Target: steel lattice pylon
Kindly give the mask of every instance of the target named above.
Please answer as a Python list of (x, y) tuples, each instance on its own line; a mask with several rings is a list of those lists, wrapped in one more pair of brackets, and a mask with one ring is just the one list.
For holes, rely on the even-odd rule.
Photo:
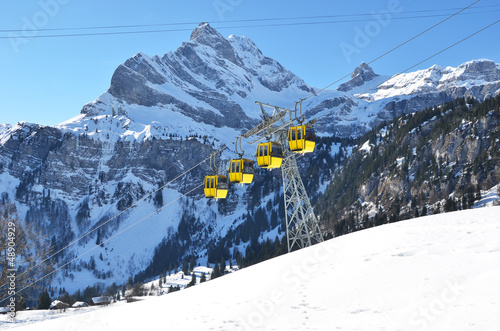
[[(296, 160), (296, 154), (291, 152), (289, 148), (284, 148), (283, 162), (281, 167), (284, 191), (284, 195), (286, 226), (288, 247), (289, 253), (296, 247), (300, 249), (323, 241), (319, 224), (311, 205), (299, 172)], [(288, 129), (293, 122), (292, 117), (292, 111), (260, 102), (255, 102), (260, 105), (263, 115), (264, 121), (260, 124), (243, 134), (242, 137), (247, 138), (265, 132), (264, 138), (270, 135), (275, 135), (278, 139), (283, 147), (288, 146)], [(271, 116), (267, 116), (264, 110), (263, 106), (271, 107), (275, 110)], [(290, 119), (286, 121), (285, 117), (289, 113)], [(264, 137), (258, 139), (254, 143), (258, 141)]]
[[(296, 160), (296, 155), (285, 147), (282, 169), (282, 177), (283, 183), (285, 212), (287, 235), (288, 251), (290, 252), (296, 247), (300, 249), (322, 241), (323, 239), (318, 221), (315, 215), (300, 175)], [(286, 146), (287, 136), (286, 130), (279, 135), (283, 146)]]

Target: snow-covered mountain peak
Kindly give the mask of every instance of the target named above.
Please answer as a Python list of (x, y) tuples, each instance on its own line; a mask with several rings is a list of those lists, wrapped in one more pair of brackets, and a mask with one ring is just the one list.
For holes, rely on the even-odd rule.
[(365, 78), (365, 80), (369, 80), (373, 79), (374, 76), (377, 76), (374, 72), (372, 68), (365, 62), (363, 61), (361, 64), (356, 67), (352, 75), (351, 74), (351, 79), (353, 79), (359, 76)]
[(316, 126), (319, 132), (335, 132), (341, 136), (349, 136), (358, 137), (363, 133), (379, 124), (402, 114), (414, 112), (462, 97), (472, 97), (481, 101), (500, 94), (500, 65), (485, 59), (467, 62), (457, 67), (434, 65), (428, 68), (416, 71), (389, 76), (377, 75), (363, 63), (357, 67), (350, 80), (340, 85), (337, 91), (326, 90), (317, 98), (312, 99), (307, 105), (306, 112), (307, 116), (321, 116)]
[(350, 80), (338, 86), (338, 90), (341, 91), (346, 92), (365, 84), (365, 83), (374, 79), (378, 77), (370, 66), (364, 62), (363, 62), (354, 70)]
[[(265, 96), (265, 101), (277, 104), (291, 103), (296, 99), (303, 97), (312, 90), (304, 81), (285, 68), (277, 61), (263, 55), (257, 46), (247, 37), (230, 36), (226, 38), (207, 23), (201, 23), (191, 34), (190, 41), (185, 42), (175, 51), (166, 53), (161, 57), (156, 55), (152, 56), (139, 52), (118, 66), (112, 77), (110, 89), (96, 100), (84, 106), (81, 112), (85, 117), (78, 119), (80, 127), (87, 120), (95, 121), (96, 116), (120, 116), (135, 123), (136, 130), (145, 131), (147, 126), (164, 127), (166, 131), (189, 136), (193, 132), (218, 138), (227, 137), (227, 132), (215, 133), (225, 127), (239, 131), (247, 129), (256, 124), (259, 119), (260, 112), (254, 102)], [(118, 124), (117, 128), (124, 127), (135, 127), (132, 125)], [(145, 137), (134, 132), (134, 136)], [(179, 127), (186, 128), (179, 133)]]
[(475, 60), (467, 62), (462, 64), (457, 67), (458, 78), (461, 80), (476, 79), (482, 79), (487, 82), (497, 81), (500, 80), (500, 66), (493, 61), (486, 59), (482, 59), (480, 60)]
[(202, 22), (193, 30), (190, 37), (190, 41), (196, 42), (199, 43), (206, 43), (206, 41), (211, 40), (225, 40), (225, 38), (215, 29), (205, 22)]
[[(191, 32), (190, 42), (183, 44), (180, 49), (185, 53), (189, 54), (191, 51), (201, 56), (202, 60), (204, 55), (209, 56), (213, 54), (212, 50), (214, 51), (217, 58), (224, 59), (229, 61), (237, 66), (241, 66), (242, 64), (228, 40), (207, 23), (202, 23)], [(203, 45), (209, 48), (207, 49), (203, 49)]]
[[(435, 65), (429, 68), (413, 72), (396, 75), (380, 86), (376, 92), (370, 94), (371, 100), (378, 100), (396, 96), (409, 95), (415, 95), (425, 93), (433, 93), (452, 89), (457, 91), (457, 97), (466, 91), (461, 92), (457, 89), (471, 89), (468, 95), (481, 99), (495, 93), (500, 86), (500, 68), (497, 64), (489, 60), (483, 59), (466, 62), (455, 68), (450, 66), (445, 68)], [(489, 85), (488, 90), (483, 88), (476, 91), (475, 87), (483, 86)]]

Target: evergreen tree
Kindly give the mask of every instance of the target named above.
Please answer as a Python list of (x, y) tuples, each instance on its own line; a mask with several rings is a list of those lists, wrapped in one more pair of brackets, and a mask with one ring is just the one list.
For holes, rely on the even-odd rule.
[(474, 200), (477, 201), (481, 200), (482, 199), (481, 190), (479, 186), (480, 185), (476, 185), (476, 188), (474, 196)]
[(426, 216), (428, 211), (427, 212), (427, 207), (424, 205), (422, 209), (422, 215), (420, 216)]
[[(157, 208), (161, 208), (159, 207), (163, 206), (163, 196), (162, 191), (160, 188), (156, 193), (153, 199), (154, 205)], [(164, 185), (161, 181), (160, 183), (158, 183), (159, 188), (163, 186)]]
[(217, 263), (214, 264), (216, 265), (214, 265), (212, 273), (211, 278), (212, 279), (218, 278), (220, 275), (219, 267)]
[(463, 195), (461, 201), (462, 208), (463, 210), (468, 209), (468, 203), (466, 195)]
[(78, 292), (75, 292), (74, 296), (73, 294), (75, 302), (77, 301), (81, 301), (83, 300), (82, 295), (80, 290), (80, 289), (76, 291)]
[(182, 261), (182, 271), (184, 274), (185, 275), (189, 275), (189, 265), (187, 259), (184, 259), (183, 263)]
[(435, 210), (434, 208), (433, 214), (437, 214), (441, 213), (441, 204), (438, 202), (436, 205)]
[(196, 267), (197, 261), (196, 257), (193, 255), (192, 255), (189, 262), (189, 272), (192, 272), (195, 267)]
[(192, 286), (196, 285), (196, 278), (195, 274), (192, 274), (191, 279), (191, 281), (187, 284), (186, 288), (192, 287)]
[(446, 201), (444, 207), (444, 211), (447, 212), (456, 211), (457, 209), (456, 203), (454, 199), (451, 197), (449, 197)]
[(144, 285), (140, 283), (136, 283), (133, 288), (132, 291), (132, 296), (144, 296)]
[(180, 290), (180, 287), (178, 286), (170, 286), (168, 292), (169, 293), (175, 292)]
[(26, 309), (26, 301), (23, 295), (24, 294), (20, 294), (17, 300), (16, 301), (16, 311), (21, 311)]
[(223, 257), (221, 260), (221, 262), (219, 267), (219, 271), (221, 276), (225, 274), (226, 268), (226, 263)]
[(51, 304), (51, 300), (49, 294), (47, 290), (44, 290), (40, 295), (38, 301), (38, 309), (49, 309)]
[(93, 271), (93, 269), (94, 271), (96, 266), (95, 263), (94, 256), (91, 256), (89, 264), (89, 270)]

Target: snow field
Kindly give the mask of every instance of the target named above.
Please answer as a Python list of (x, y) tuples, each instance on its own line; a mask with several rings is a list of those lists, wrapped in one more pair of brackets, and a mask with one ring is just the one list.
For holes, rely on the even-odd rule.
[(267, 261), (189, 289), (131, 304), (121, 303), (83, 313), (68, 313), (63, 317), (35, 323), (31, 315), (39, 312), (20, 312), (17, 325), (1, 322), (2, 327), (19, 326), (19, 330), (121, 330), (157, 328), (181, 328), (191, 330), (465, 330), (498, 330), (500, 326), (500, 282), (500, 222), (498, 216), (500, 207), (484, 208), (429, 216), (368, 229), (344, 236)]

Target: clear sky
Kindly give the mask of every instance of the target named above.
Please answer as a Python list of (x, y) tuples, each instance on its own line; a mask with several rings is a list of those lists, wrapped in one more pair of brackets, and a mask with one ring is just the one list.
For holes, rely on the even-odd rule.
[[(349, 73), (362, 61), (368, 62), (477, 0), (371, 0), (349, 1), (324, 0), (306, 1), (282, 0), (176, 0), (142, 0), (138, 1), (106, 0), (0, 0), (0, 123), (15, 123), (22, 121), (54, 125), (77, 115), (85, 103), (92, 101), (108, 89), (112, 75), (117, 66), (139, 51), (151, 56), (173, 51), (184, 41), (188, 41), (192, 30), (202, 21), (207, 21), (226, 37), (232, 34), (249, 36), (265, 54), (277, 60), (312, 86), (322, 87)], [(373, 64), (375, 73), (393, 75), (418, 62), (500, 18), (500, 3), (496, 0), (481, 0), (465, 13), (455, 17)], [(434, 65), (455, 66), (473, 59), (487, 58), (500, 63), (500, 23), (419, 66), (420, 70)], [(116, 34), (39, 38), (46, 35), (89, 34), (145, 30), (165, 30), (169, 31), (132, 34)], [(152, 25), (140, 27), (130, 25)], [(81, 28), (100, 27), (96, 29)]]

